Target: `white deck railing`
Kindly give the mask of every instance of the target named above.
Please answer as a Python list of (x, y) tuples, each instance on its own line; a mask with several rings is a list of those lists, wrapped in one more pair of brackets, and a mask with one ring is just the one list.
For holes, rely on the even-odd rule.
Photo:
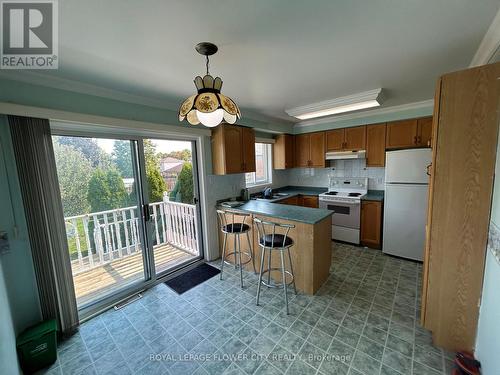
[[(102, 266), (113, 261), (142, 252), (137, 205), (124, 208), (68, 217), (65, 218), (68, 242), (74, 275), (92, 268)], [(186, 251), (196, 256), (199, 255), (198, 246), (198, 222), (196, 218), (196, 206), (187, 204), (167, 201), (150, 204), (151, 210), (150, 224), (147, 229), (152, 231), (153, 247), (169, 244)]]

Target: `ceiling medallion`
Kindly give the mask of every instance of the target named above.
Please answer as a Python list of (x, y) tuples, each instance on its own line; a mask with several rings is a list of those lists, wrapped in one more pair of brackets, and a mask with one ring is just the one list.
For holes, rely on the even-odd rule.
[(215, 54), (218, 49), (216, 45), (208, 42), (198, 43), (195, 48), (197, 52), (206, 57), (206, 75), (203, 77), (199, 76), (195, 77), (194, 82), (198, 93), (187, 98), (181, 105), (179, 111), (179, 121), (186, 119), (192, 125), (196, 125), (200, 123), (208, 127), (215, 127), (224, 121), (231, 124), (235, 123), (237, 119), (241, 118), (241, 113), (238, 107), (234, 101), (220, 92), (223, 83), (220, 77), (213, 78), (209, 73), (209, 56)]

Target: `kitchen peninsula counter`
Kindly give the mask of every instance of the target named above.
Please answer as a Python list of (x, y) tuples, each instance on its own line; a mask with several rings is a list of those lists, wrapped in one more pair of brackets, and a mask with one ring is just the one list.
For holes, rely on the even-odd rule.
[[(250, 236), (255, 263), (258, 272), (260, 265), (260, 247), (258, 243), (258, 233), (253, 221), (255, 217), (268, 221), (296, 225), (288, 234), (293, 239), (294, 245), (290, 248), (297, 290), (307, 294), (314, 294), (328, 278), (330, 269), (332, 249), (331, 230), (331, 219), (332, 211), (321, 209), (287, 205), (262, 201), (252, 200), (236, 208), (231, 209), (220, 207), (230, 211), (247, 213), (252, 216), (244, 221), (251, 226)], [(273, 252), (272, 267), (279, 267), (280, 260), (278, 251)], [(233, 243), (232, 235), (228, 237), (226, 254), (233, 251)], [(240, 240), (242, 251), (248, 251), (248, 243), (243, 236)], [(276, 281), (281, 282), (281, 275), (277, 271), (272, 273), (272, 277)], [(248, 271), (254, 271), (251, 262), (244, 267)], [(223, 237), (220, 233), (220, 251), (222, 255)], [(289, 271), (288, 257), (286, 257), (286, 267)], [(277, 234), (285, 231), (277, 229)], [(230, 257), (229, 261), (234, 261), (234, 257)], [(263, 267), (267, 268), (267, 259)]]

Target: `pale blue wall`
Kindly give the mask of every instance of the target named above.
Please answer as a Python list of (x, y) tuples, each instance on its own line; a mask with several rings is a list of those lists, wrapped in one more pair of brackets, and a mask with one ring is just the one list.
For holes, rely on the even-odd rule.
[[(476, 356), (481, 362), (484, 375), (495, 375), (499, 373), (500, 363), (500, 262), (496, 260), (491, 251), (487, 252), (485, 271), (480, 312), (476, 345)], [(500, 141), (497, 148), (497, 155), (494, 188), (492, 206), (491, 220), (496, 226), (500, 228)]]
[(41, 317), (37, 290), (24, 212), (10, 136), (6, 116), (0, 115), (0, 140), (1, 144), (0, 157), (0, 229), (9, 232), (11, 252), (0, 255), (0, 261), (3, 268), (5, 283), (13, 317), (13, 323), (16, 334), (30, 325), (39, 321)]
[[(177, 125), (181, 128), (187, 124), (180, 123), (176, 111), (129, 103), (97, 96), (88, 95), (21, 82), (4, 79), (0, 79), (0, 102), (5, 102), (37, 107), (54, 109), (64, 111), (102, 116), (162, 124)], [(244, 116), (244, 111), (243, 116), (238, 123), (242, 125), (253, 127), (266, 131), (291, 132), (291, 125), (280, 123), (270, 123), (254, 120)]]

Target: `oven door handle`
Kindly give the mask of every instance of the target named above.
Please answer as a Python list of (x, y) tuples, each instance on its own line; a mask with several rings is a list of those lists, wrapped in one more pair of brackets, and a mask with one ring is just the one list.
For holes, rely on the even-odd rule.
[(320, 199), (321, 204), (322, 203), (329, 204), (342, 204), (346, 205), (355, 206), (362, 204), (360, 203), (362, 202), (358, 201), (349, 202), (341, 201), (323, 200)]

